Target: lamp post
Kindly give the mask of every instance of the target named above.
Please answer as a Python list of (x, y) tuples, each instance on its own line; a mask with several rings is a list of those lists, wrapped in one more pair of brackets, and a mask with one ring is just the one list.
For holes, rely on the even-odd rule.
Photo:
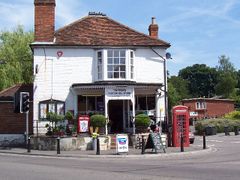
[(157, 51), (152, 48), (151, 48), (153, 52), (159, 56), (163, 61), (163, 67), (164, 79), (164, 83), (163, 85), (164, 89), (159, 89), (164, 92), (164, 100), (165, 116), (165, 120), (164, 118), (165, 124), (165, 128), (168, 132), (168, 122), (169, 124), (168, 115), (168, 101), (167, 86), (167, 77), (166, 64), (166, 60), (168, 59), (172, 59), (171, 55), (168, 51), (165, 55), (165, 57), (164, 57), (157, 52)]

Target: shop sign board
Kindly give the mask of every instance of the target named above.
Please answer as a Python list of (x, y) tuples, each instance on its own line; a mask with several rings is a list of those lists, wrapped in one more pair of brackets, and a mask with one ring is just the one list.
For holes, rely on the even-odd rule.
[(78, 121), (78, 133), (87, 132), (88, 132), (89, 126), (90, 117), (85, 115), (81, 116), (79, 116)]
[(105, 89), (105, 94), (108, 98), (109, 99), (131, 99), (133, 96), (133, 88), (131, 87), (122, 87), (114, 86), (116, 87), (106, 88)]
[(190, 111), (190, 116), (193, 117), (197, 117), (198, 116), (198, 112), (196, 112), (192, 111), (191, 113)]
[(117, 134), (116, 137), (117, 153), (127, 153), (128, 151), (128, 135), (126, 134)]

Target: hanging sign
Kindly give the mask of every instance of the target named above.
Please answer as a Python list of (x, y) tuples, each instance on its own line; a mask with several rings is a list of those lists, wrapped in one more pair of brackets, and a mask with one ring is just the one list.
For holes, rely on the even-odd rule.
[(117, 134), (116, 137), (117, 153), (124, 153), (128, 152), (128, 135), (126, 134)]

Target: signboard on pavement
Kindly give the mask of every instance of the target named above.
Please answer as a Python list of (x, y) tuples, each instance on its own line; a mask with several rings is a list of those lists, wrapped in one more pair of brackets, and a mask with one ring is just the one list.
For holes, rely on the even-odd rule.
[(116, 149), (117, 153), (127, 153), (128, 151), (128, 135), (126, 134), (117, 134), (116, 137), (116, 143), (117, 147)]

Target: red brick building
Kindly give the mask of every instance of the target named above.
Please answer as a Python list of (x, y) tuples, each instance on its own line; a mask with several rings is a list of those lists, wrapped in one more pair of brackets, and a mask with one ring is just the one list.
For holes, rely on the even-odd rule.
[(32, 134), (33, 130), (33, 114), (32, 105), (33, 89), (33, 85), (31, 84), (24, 85), (20, 84), (14, 86), (0, 92), (0, 120), (1, 124), (0, 129), (0, 134), (24, 134), (26, 130), (26, 115), (24, 114), (19, 113), (18, 99), (19, 99), (18, 95), (22, 92), (29, 92), (30, 94), (30, 100), (29, 121), (29, 133)]
[(182, 105), (189, 107), (190, 117), (198, 119), (207, 118), (211, 118), (220, 117), (232, 111), (234, 111), (234, 101), (229, 99), (224, 99), (206, 98), (194, 98), (190, 99), (184, 99), (181, 101)]

